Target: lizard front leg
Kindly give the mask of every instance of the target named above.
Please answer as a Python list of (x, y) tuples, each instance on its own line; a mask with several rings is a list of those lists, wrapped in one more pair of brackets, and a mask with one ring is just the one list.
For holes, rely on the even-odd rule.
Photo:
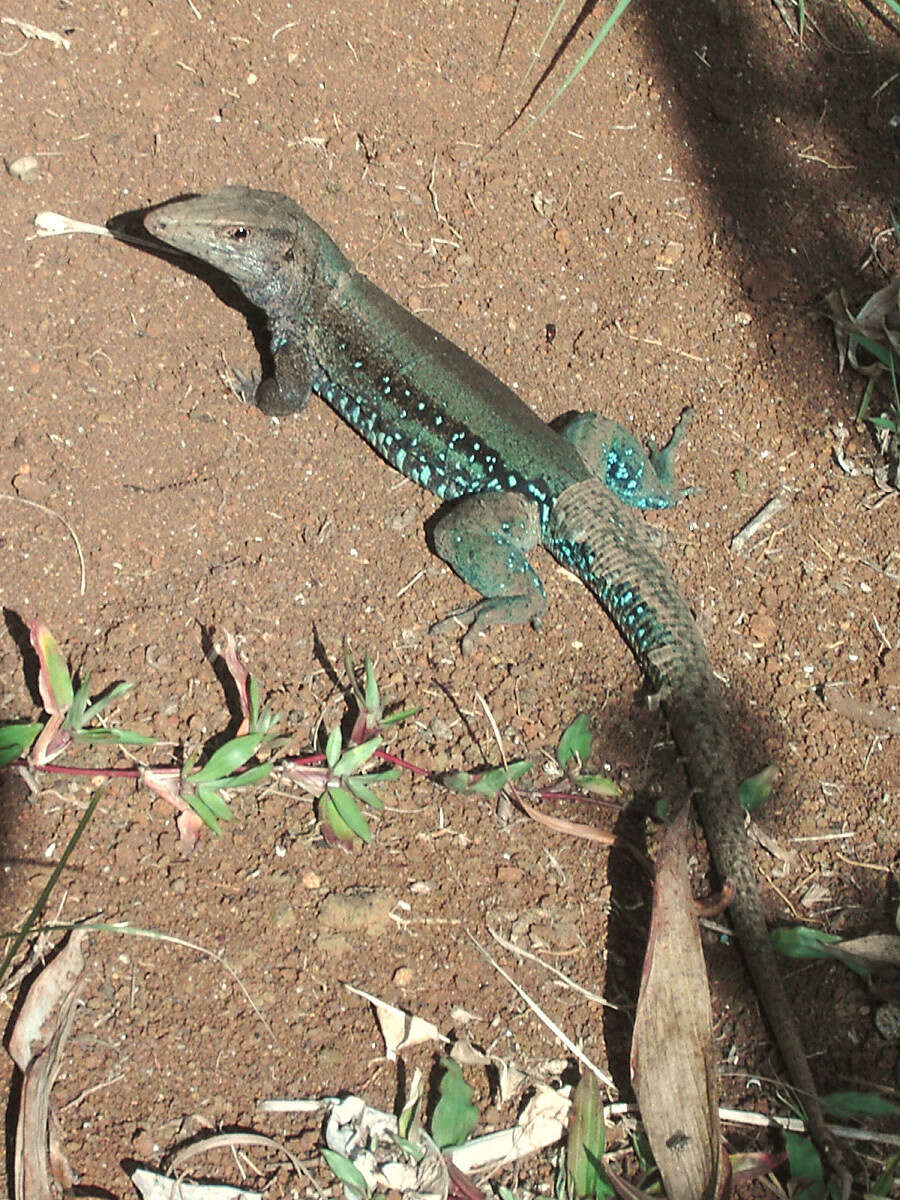
[(667, 444), (658, 450), (651, 441), (647, 451), (626, 427), (592, 412), (577, 415), (566, 423), (560, 432), (578, 451), (590, 471), (601, 480), (620, 501), (641, 510), (670, 507), (687, 493), (675, 487), (674, 460), (678, 445), (690, 421), (690, 408), (684, 410)]
[(435, 525), (433, 539), (436, 552), (460, 577), (485, 598), (474, 605), (433, 625), (431, 633), (444, 634), (458, 628), (459, 622), (468, 629), (462, 641), (463, 654), (471, 654), (478, 632), (494, 624), (530, 624), (537, 629), (546, 607), (545, 593), (539, 578), (526, 557), (526, 553), (537, 545), (540, 539), (538, 512), (535, 504), (517, 493), (481, 493), (461, 498)]
[(256, 404), (266, 415), (279, 416), (302, 411), (308, 404), (311, 394), (310, 374), (307, 353), (303, 344), (287, 343), (277, 347), (273, 343), (272, 356), (274, 370), (272, 375), (266, 377), (257, 387), (254, 398)]

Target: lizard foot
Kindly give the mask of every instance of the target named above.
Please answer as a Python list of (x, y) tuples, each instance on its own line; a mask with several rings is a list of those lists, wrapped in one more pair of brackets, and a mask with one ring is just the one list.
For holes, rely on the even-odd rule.
[(535, 603), (532, 597), (521, 595), (485, 599), (466, 609), (453, 613), (432, 625), (429, 632), (436, 637), (456, 632), (460, 629), (466, 630), (461, 642), (463, 656), (469, 656), (474, 650), (478, 634), (493, 625), (502, 624), (520, 625), (530, 623), (535, 630), (540, 630), (542, 612), (535, 611)]

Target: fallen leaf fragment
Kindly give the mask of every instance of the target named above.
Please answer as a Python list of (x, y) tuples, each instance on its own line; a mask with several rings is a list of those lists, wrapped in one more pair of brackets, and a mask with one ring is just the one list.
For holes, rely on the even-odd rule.
[(50, 211), (43, 211), (35, 215), (34, 226), (38, 236), (55, 236), (74, 233), (83, 233), (107, 237), (113, 237), (112, 233), (107, 228), (91, 223), (87, 223)]
[(87, 938), (86, 931), (74, 929), (62, 947), (31, 984), (9, 1038), (8, 1050), (23, 1076), (18, 1110), (15, 1147), (15, 1196), (20, 1200), (57, 1200), (58, 1195), (72, 1187), (74, 1180), (60, 1143), (56, 1119), (51, 1107), (51, 1092), (74, 1017), (75, 1005), (84, 977), (83, 945)]
[(394, 1061), (399, 1051), (429, 1041), (449, 1042), (448, 1038), (441, 1034), (436, 1026), (423, 1018), (417, 1017), (366, 992), (349, 984), (344, 984), (350, 991), (366, 1000), (374, 1006), (378, 1022), (385, 1042), (386, 1056), (389, 1061)]
[(29, 22), (9, 16), (0, 18), (0, 22), (15, 28), (27, 39), (45, 40), (62, 49), (69, 50), (71, 45), (70, 40), (55, 32), (45, 30)]
[(721, 1135), (716, 1098), (711, 1005), (695, 907), (689, 885), (686, 842), (687, 808), (685, 804), (665, 834), (658, 860), (649, 939), (644, 963), (631, 1052), (631, 1076), (644, 1125), (669, 1200), (707, 1200), (731, 1193), (727, 1157), (721, 1154)]
[(517, 1161), (528, 1155), (560, 1141), (565, 1134), (571, 1104), (568, 1087), (557, 1090), (544, 1086), (538, 1086), (532, 1099), (525, 1105), (516, 1124), (510, 1128), (471, 1139), (450, 1151), (449, 1156), (454, 1165), (467, 1174)]
[(871, 934), (839, 943), (832, 948), (833, 955), (852, 965), (864, 967), (870, 970), (900, 969), (900, 937), (890, 934)]
[[(372, 1194), (389, 1189), (397, 1191), (410, 1200), (446, 1200), (449, 1186), (448, 1170), (443, 1155), (428, 1134), (419, 1127), (409, 1131), (407, 1137), (423, 1155), (415, 1162), (399, 1143), (400, 1136), (397, 1117), (368, 1106), (360, 1097), (349, 1096), (333, 1104), (325, 1128), (325, 1139), (327, 1148), (350, 1162), (363, 1177)], [(351, 1189), (344, 1187), (349, 1200), (353, 1200)]]
[(205, 1183), (201, 1184), (172, 1178), (144, 1168), (137, 1168), (130, 1174), (131, 1181), (144, 1200), (260, 1200), (261, 1193), (237, 1188), (231, 1185)]

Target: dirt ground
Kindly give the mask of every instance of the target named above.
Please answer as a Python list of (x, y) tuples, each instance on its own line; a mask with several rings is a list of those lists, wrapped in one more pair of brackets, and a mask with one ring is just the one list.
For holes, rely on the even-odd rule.
[[(33, 237), (34, 214), (48, 209), (100, 224), (118, 214), (234, 180), (297, 197), (369, 276), (518, 389), (543, 417), (591, 407), (662, 439), (688, 403), (696, 412), (679, 464), (690, 498), (647, 519), (697, 616), (724, 684), (743, 775), (777, 761), (781, 782), (758, 822), (784, 853), (756, 849), (770, 918), (849, 936), (891, 931), (898, 902), (899, 739), (833, 710), (833, 695), (897, 711), (900, 701), (899, 502), (873, 485), (874, 442), (855, 418), (863, 381), (838, 369), (821, 297), (835, 285), (862, 299), (900, 264), (887, 230), (898, 203), (899, 42), (860, 7), (807, 6), (820, 27), (799, 45), (769, 4), (634, 6), (588, 68), (537, 127), (527, 117), (501, 137), (535, 86), (534, 114), (597, 33), (606, 10), (587, 11), (557, 59), (534, 59), (553, 6), (428, 0), (413, 4), (183, 2), (75, 5), (41, 0), (9, 14), (69, 40), (63, 47), (0, 24), (0, 148), (7, 162), (36, 154), (36, 176), (0, 178), (4, 246), (0, 447), (0, 721), (39, 713), (20, 622), (39, 616), (98, 690), (120, 678), (135, 682), (115, 720), (160, 739), (143, 761), (178, 762), (235, 725), (209, 650), (230, 629), (300, 752), (345, 714), (342, 638), (375, 656), (386, 701), (422, 705), (390, 748), (424, 767), (471, 769), (500, 757), (479, 697), (489, 705), (509, 756), (550, 763), (560, 731), (582, 710), (593, 715), (596, 769), (613, 775), (636, 810), (686, 786), (660, 716), (644, 703), (639, 673), (612, 626), (577, 583), (540, 555), (550, 606), (543, 631), (499, 630), (468, 659), (427, 633), (432, 621), (469, 600), (465, 586), (429, 551), (422, 526), (437, 504), (375, 457), (320, 401), (280, 424), (238, 400), (222, 380), (226, 365), (259, 366), (245, 318), (179, 264), (109, 239)], [(399, 1089), (369, 1008), (345, 983), (382, 997), (545, 1078), (558, 1078), (567, 1054), (471, 943), (490, 941), (500, 961), (629, 1098), (628, 1038), (649, 913), (649, 891), (628, 858), (497, 813), (496, 804), (405, 779), (392, 786), (372, 846), (348, 854), (322, 846), (309, 801), (284, 785), (236, 797), (237, 820), (185, 856), (168, 805), (126, 783), (112, 783), (50, 902), (49, 918), (121, 920), (202, 946), (237, 971), (246, 994), (218, 961), (186, 948), (105, 933), (90, 939), (88, 984), (56, 1090), (65, 1148), (83, 1186), (128, 1195), (123, 1160), (158, 1163), (163, 1151), (207, 1127), (255, 1127), (290, 1140), (329, 1192), (308, 1118), (260, 1116), (259, 1100), (354, 1092), (390, 1109)], [(822, 1089), (897, 1088), (900, 1051), (874, 1024), (883, 994), (836, 964), (784, 962)], [(10, 771), (1, 780), (2, 929), (24, 919), (84, 809), (93, 781), (40, 776), (37, 794)], [(782, 1073), (735, 947), (706, 935), (724, 1101), (738, 1108), (785, 1112), (775, 1082)], [(491, 941), (492, 928), (622, 1008), (613, 1013)], [(553, 813), (643, 837), (639, 817), (572, 803)], [(741, 551), (731, 540), (773, 496), (786, 505)], [(485, 1131), (510, 1120), (474, 1071)], [(373, 890), (359, 920), (335, 917), (335, 899)], [(854, 1165), (872, 1179), (887, 1152), (861, 1145)], [(837, 424), (849, 430), (850, 475), (834, 459)], [(548, 1186), (550, 1156), (521, 1172), (530, 1186)], [(267, 1185), (270, 1196), (304, 1189), (283, 1169)], [(72, 763), (122, 763), (123, 757), (85, 750)], [(752, 1131), (728, 1127), (733, 1147), (758, 1144)], [(708, 888), (698, 835), (696, 890)], [(225, 1156), (204, 1169), (234, 1178)], [(407, 1059), (428, 1067), (433, 1045)]]

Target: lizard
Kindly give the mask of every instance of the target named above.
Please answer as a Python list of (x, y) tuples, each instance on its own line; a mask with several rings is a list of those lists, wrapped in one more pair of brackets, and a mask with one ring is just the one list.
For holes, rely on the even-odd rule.
[(279, 193), (233, 185), (208, 194), (169, 202), (146, 212), (144, 226), (156, 239), (221, 271), (266, 318), (274, 370), (255, 391), (258, 407), (272, 415), (301, 411), (315, 392), (398, 471), (451, 504), (435, 525), (432, 542), (438, 555), (483, 598), (432, 628), (442, 634), (461, 622), (463, 653), (472, 652), (478, 633), (496, 623), (539, 625), (547, 603), (542, 583), (526, 554), (539, 544), (585, 584), (611, 618), (659, 700), (684, 764), (716, 872), (735, 887), (729, 912), (755, 988), (787, 1069), (805, 1107), (808, 1131), (828, 1163), (841, 1172), (839, 1151), (825, 1123), (814, 1081), (768, 935), (757, 877), (745, 832), (726, 712), (709, 655), (684, 598), (637, 513), (673, 503), (672, 456), (687, 421), (685, 413), (667, 447), (647, 453), (630, 431), (593, 413), (578, 414), (557, 432), (488, 369), (407, 310), (356, 269), (329, 235), (293, 200)]

